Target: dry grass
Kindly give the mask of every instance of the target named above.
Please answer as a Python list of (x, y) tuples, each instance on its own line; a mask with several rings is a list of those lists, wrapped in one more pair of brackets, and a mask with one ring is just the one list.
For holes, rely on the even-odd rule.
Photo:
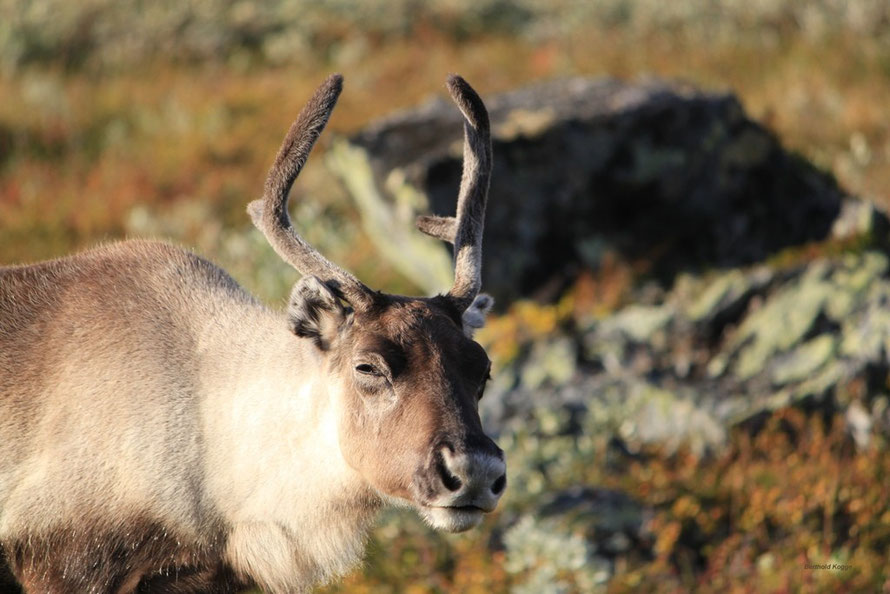
[[(102, 74), (30, 69), (0, 77), (0, 216), (3, 223), (0, 260), (8, 262), (47, 257), (124, 233), (127, 214), (137, 204), (161, 210), (176, 201), (203, 201), (225, 225), (247, 225), (242, 206), (258, 192), (266, 169), (282, 133), (314, 85), (332, 69), (344, 72), (348, 85), (330, 128), (348, 132), (395, 108), (413, 105), (441, 89), (445, 73), (458, 70), (488, 95), (543, 78), (567, 75), (603, 75), (629, 78), (644, 75), (686, 79), (707, 88), (737, 91), (752, 116), (769, 124), (787, 145), (834, 172), (847, 189), (890, 206), (890, 128), (884, 111), (890, 97), (890, 50), (875, 40), (861, 40), (843, 32), (828, 42), (801, 37), (715, 39), (709, 44), (667, 34), (646, 37), (599, 29), (533, 42), (509, 36), (490, 36), (458, 42), (437, 30), (420, 28), (409, 38), (398, 39), (350, 53), (333, 64), (316, 59), (290, 67), (205, 65), (201, 67), (157, 63), (134, 70)], [(316, 157), (299, 184), (303, 191), (352, 225), (351, 209)]]

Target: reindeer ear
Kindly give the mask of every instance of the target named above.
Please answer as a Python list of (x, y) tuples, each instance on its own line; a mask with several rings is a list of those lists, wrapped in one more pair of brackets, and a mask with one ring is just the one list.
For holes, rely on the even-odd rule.
[(294, 286), (289, 299), (287, 315), (290, 328), (295, 335), (313, 339), (317, 347), (322, 350), (327, 350), (348, 318), (348, 311), (332, 288), (314, 276), (305, 276)]
[(462, 316), (464, 332), (471, 339), (475, 330), (484, 326), (485, 322), (485, 317), (494, 304), (494, 300), (490, 295), (482, 293), (476, 296), (474, 300), (471, 304), (465, 311)]

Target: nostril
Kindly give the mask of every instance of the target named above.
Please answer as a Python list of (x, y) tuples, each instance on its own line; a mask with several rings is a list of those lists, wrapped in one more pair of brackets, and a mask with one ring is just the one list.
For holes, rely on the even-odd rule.
[(493, 494), (498, 495), (503, 491), (506, 485), (506, 475), (504, 474), (497, 479), (495, 481), (492, 485), (491, 489)]
[(444, 486), (451, 492), (458, 491), (462, 485), (462, 481), (449, 471), (441, 454), (436, 456), (436, 470)]

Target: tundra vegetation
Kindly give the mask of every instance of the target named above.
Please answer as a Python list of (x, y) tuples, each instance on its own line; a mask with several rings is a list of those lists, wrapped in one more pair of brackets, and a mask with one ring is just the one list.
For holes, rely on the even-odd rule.
[[(784, 145), (833, 175), (851, 193), (890, 207), (890, 132), (886, 111), (890, 90), (890, 9), (885, 2), (714, 2), (584, 2), (569, 0), (548, 3), (457, 0), (433, 9), (411, 1), (375, 3), (253, 3), (212, 0), (141, 13), (135, 2), (5, 2), (0, 9), (0, 262), (34, 261), (127, 235), (169, 237), (215, 260), (261, 299), (282, 302), (296, 278), (251, 226), (242, 206), (266, 174), (268, 151), (318, 80), (331, 71), (343, 71), (351, 85), (328, 129), (347, 134), (396, 108), (418, 104), (450, 71), (463, 73), (485, 96), (539, 79), (576, 74), (681, 78), (704, 88), (734, 90), (751, 116), (773, 130)], [(486, 401), (521, 390), (544, 395), (577, 388), (578, 375), (612, 359), (604, 350), (619, 336), (622, 367), (651, 360), (639, 375), (662, 376), (679, 351), (667, 340), (739, 287), (774, 307), (706, 339), (707, 363), (721, 354), (732, 373), (773, 352), (790, 355), (769, 365), (770, 390), (789, 393), (753, 421), (712, 431), (693, 428), (684, 441), (641, 440), (624, 421), (644, 403), (677, 396), (664, 385), (636, 381), (596, 387), (605, 404), (580, 410), (534, 402), (521, 421), (502, 425), (498, 442), (506, 450), (511, 485), (495, 517), (467, 535), (438, 536), (407, 512), (391, 511), (371, 537), (366, 564), (329, 592), (452, 592), (727, 591), (879, 591), (889, 578), (890, 502), (885, 487), (890, 467), (885, 420), (889, 393), (885, 366), (868, 364), (832, 380), (831, 402), (793, 396), (808, 379), (826, 379), (839, 359), (870, 361), (862, 352), (882, 350), (880, 295), (886, 293), (887, 262), (880, 241), (867, 237), (851, 241), (826, 240), (786, 250), (765, 263), (773, 280), (763, 285), (752, 269), (689, 275), (649, 296), (646, 262), (606, 258), (551, 303), (517, 299), (503, 304), (478, 338), (494, 359), (493, 381)], [(418, 290), (377, 255), (344, 188), (321, 166), (305, 170), (292, 216), (309, 241), (334, 261), (388, 292), (411, 293)], [(787, 344), (764, 330), (801, 303), (809, 304), (797, 343)], [(805, 565), (829, 563), (850, 569), (807, 570)], [(322, 140), (314, 160), (321, 162), (327, 143)], [(713, 296), (711, 306), (689, 295)]]

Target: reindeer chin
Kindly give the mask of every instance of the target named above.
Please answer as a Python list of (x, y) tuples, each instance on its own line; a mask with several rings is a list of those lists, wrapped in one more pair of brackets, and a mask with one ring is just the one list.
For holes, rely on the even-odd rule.
[(417, 508), (419, 513), (429, 526), (436, 530), (452, 533), (464, 532), (480, 524), (485, 512), (480, 508), (472, 506), (460, 507), (432, 507), (425, 506)]

